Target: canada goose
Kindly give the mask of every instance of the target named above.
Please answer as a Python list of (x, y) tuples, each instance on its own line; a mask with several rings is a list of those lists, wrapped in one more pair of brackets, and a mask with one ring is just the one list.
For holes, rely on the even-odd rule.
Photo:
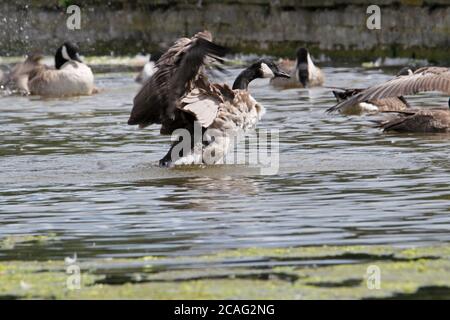
[(24, 93), (46, 97), (61, 97), (66, 96), (89, 95), (97, 91), (94, 87), (94, 77), (90, 68), (81, 61), (79, 55), (77, 46), (69, 42), (65, 42), (62, 46), (58, 48), (55, 54), (55, 68), (49, 67), (41, 63), (43, 56), (39, 54), (30, 55), (24, 62), (15, 66), (12, 71), (8, 81), (17, 88)]
[(448, 108), (443, 107), (441, 108), (408, 109), (408, 110), (399, 112), (396, 116), (388, 120), (375, 121), (378, 123), (378, 127), (383, 129), (383, 131), (410, 132), (433, 133), (446, 133), (450, 132), (450, 99), (448, 103)]
[[(249, 83), (256, 78), (289, 77), (286, 73), (281, 72), (275, 64), (268, 60), (260, 60), (241, 72), (235, 81), (232, 88), (225, 84), (211, 84), (207, 78), (204, 70), (207, 63), (216, 60), (221, 62), (221, 57), (225, 55), (226, 49), (213, 43), (211, 34), (207, 32), (201, 32), (190, 38), (181, 38), (159, 59), (156, 66), (158, 70), (143, 86), (134, 99), (134, 105), (128, 123), (130, 125), (138, 125), (142, 128), (154, 123), (161, 124), (161, 134), (172, 134), (177, 129), (188, 129), (191, 139), (188, 153), (171, 152), (182, 140), (175, 141), (167, 154), (159, 161), (160, 165), (165, 167), (178, 164), (208, 163), (206, 164), (220, 163), (226, 153), (230, 136), (242, 130), (246, 130), (254, 127), (264, 112), (264, 108), (247, 92)], [(195, 123), (200, 123), (202, 134), (206, 141), (201, 141), (200, 146), (193, 139), (195, 132)], [(217, 155), (211, 160), (211, 154)]]
[(303, 48), (299, 48), (296, 53), (297, 57), (295, 62), (291, 60), (283, 60), (279, 63), (280, 69), (290, 74), (291, 78), (290, 79), (280, 78), (273, 78), (270, 82), (273, 86), (284, 88), (303, 88), (323, 85), (324, 79), (324, 75), (321, 69), (314, 65), (314, 64), (307, 49)]
[[(439, 91), (450, 95), (450, 68), (442, 67), (423, 67), (408, 75), (401, 75), (396, 77), (388, 82), (370, 87), (356, 94), (350, 98), (326, 110), (330, 112), (339, 110), (360, 102), (414, 94), (419, 92), (430, 91)], [(415, 109), (400, 111), (398, 117), (388, 123), (384, 123), (382, 126), (386, 131), (391, 130), (413, 132), (448, 132), (450, 123), (450, 116), (448, 108), (430, 108), (426, 109)]]
[[(390, 97), (382, 99), (376, 99), (368, 101), (359, 102), (344, 108), (338, 109), (340, 113), (349, 115), (354, 114), (370, 113), (374, 113), (390, 111), (401, 111), (406, 109), (410, 107), (408, 103), (403, 96), (398, 97)], [(335, 88), (343, 91), (338, 91), (334, 90), (332, 91), (336, 99), (338, 104), (361, 92), (366, 89), (357, 89)], [(410, 75), (414, 72), (408, 67), (403, 67), (397, 74), (397, 76), (404, 75)]]
[[(402, 97), (392, 97), (381, 99), (361, 102), (340, 110), (341, 113), (349, 115), (354, 114), (371, 113), (375, 113), (389, 111), (401, 111), (407, 109), (409, 106), (408, 102)], [(345, 91), (332, 91), (338, 103), (346, 100), (365, 89), (342, 89)]]
[(140, 73), (136, 76), (135, 81), (142, 84), (143, 83), (148, 79), (157, 71), (156, 64), (161, 55), (157, 54), (151, 54), (148, 62), (145, 64)]

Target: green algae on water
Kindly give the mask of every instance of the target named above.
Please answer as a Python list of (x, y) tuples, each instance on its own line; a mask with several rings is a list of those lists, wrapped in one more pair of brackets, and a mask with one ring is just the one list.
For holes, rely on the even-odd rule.
[[(133, 259), (80, 260), (79, 264), (81, 275), (81, 289), (69, 290), (67, 286), (67, 266), (64, 261), (31, 262), (19, 261), (8, 261), (0, 263), (0, 298), (12, 299), (42, 298), (47, 299), (364, 299), (381, 298), (385, 299), (450, 298), (450, 246), (444, 245), (435, 247), (397, 248), (386, 246), (330, 246), (287, 248), (252, 248), (228, 250), (209, 255), (184, 257), (155, 257), (151, 256)], [(375, 266), (380, 270), (380, 289), (370, 288), (368, 269)]]

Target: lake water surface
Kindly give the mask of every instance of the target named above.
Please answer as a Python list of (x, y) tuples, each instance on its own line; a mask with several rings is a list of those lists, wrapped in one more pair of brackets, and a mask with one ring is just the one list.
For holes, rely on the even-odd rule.
[[(244, 166), (221, 166), (160, 169), (156, 163), (168, 150), (170, 137), (161, 137), (157, 126), (141, 130), (126, 124), (138, 85), (133, 83), (133, 73), (105, 73), (96, 75), (97, 85), (104, 91), (94, 96), (69, 99), (42, 100), (32, 97), (0, 97), (0, 238), (31, 235), (53, 235), (54, 240), (41, 243), (18, 243), (12, 248), (0, 247), (0, 260), (37, 260), (60, 259), (77, 253), (79, 259), (98, 258), (139, 257), (151, 255), (170, 256), (206, 254), (232, 248), (371, 244), (412, 245), (432, 245), (450, 241), (450, 135), (384, 134), (370, 122), (379, 116), (347, 117), (323, 112), (336, 102), (329, 88), (278, 90), (269, 86), (267, 80), (254, 81), (250, 89), (253, 95), (268, 110), (258, 128), (280, 129), (280, 169), (277, 175), (264, 176)], [(327, 86), (362, 87), (388, 80), (397, 70), (367, 70), (357, 67), (324, 67)], [(413, 105), (446, 106), (448, 98), (429, 93), (416, 96), (411, 99)], [(230, 69), (224, 80), (231, 84), (240, 69)]]

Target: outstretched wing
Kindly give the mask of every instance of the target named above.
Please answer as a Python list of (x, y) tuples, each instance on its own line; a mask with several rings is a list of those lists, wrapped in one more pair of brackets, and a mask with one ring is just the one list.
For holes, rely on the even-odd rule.
[(327, 112), (332, 112), (360, 102), (381, 99), (391, 97), (399, 97), (399, 96), (415, 94), (419, 92), (430, 91), (439, 91), (450, 94), (450, 69), (441, 67), (426, 67), (416, 70), (412, 75), (404, 75), (398, 76), (393, 79), (382, 84), (373, 86), (368, 88), (346, 100), (328, 109)]
[(222, 60), (219, 58), (226, 54), (227, 50), (223, 47), (211, 42), (211, 35), (205, 31), (197, 34), (191, 39), (183, 38), (179, 40), (158, 60), (157, 65), (158, 70), (143, 86), (134, 99), (134, 105), (129, 119), (128, 124), (132, 125), (139, 124), (141, 128), (154, 123), (160, 123), (166, 120), (174, 119), (175, 115), (175, 110), (180, 98), (192, 90), (195, 86), (195, 81), (207, 81), (202, 68), (207, 62), (207, 58), (214, 60)]
[(6, 86), (13, 89), (17, 89), (25, 92), (29, 92), (28, 82), (37, 74), (45, 70), (50, 68), (42, 63), (43, 56), (38, 53), (34, 53), (27, 57), (27, 58), (24, 62), (16, 64), (5, 78), (4, 82)]
[(193, 115), (196, 121), (198, 121), (204, 128), (208, 128), (215, 120), (218, 114), (221, 104), (227, 101), (233, 101), (235, 94), (233, 90), (226, 84), (212, 84), (210, 85), (196, 88), (191, 91), (181, 99), (179, 109), (185, 112), (187, 112)]
[(212, 124), (216, 117), (220, 106), (220, 101), (202, 91), (198, 89), (194, 89), (186, 96), (181, 100), (182, 105), (181, 105), (180, 109), (193, 115), (198, 122), (205, 128), (209, 127)]

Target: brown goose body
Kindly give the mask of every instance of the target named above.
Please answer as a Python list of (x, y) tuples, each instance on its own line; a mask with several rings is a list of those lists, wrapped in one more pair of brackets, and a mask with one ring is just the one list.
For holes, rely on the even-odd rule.
[(304, 88), (322, 86), (325, 78), (322, 70), (315, 65), (307, 49), (303, 48), (299, 48), (297, 51), (297, 59), (295, 60), (284, 59), (279, 61), (278, 65), (282, 71), (290, 75), (290, 78), (282, 78), (278, 77), (271, 79), (270, 84), (276, 87), (285, 89), (296, 88)]
[[(357, 115), (365, 113), (370, 113), (370, 114), (382, 112), (402, 111), (408, 109), (409, 105), (407, 101), (402, 97), (390, 97), (386, 98), (369, 100), (370, 101), (359, 102), (341, 109), (339, 111), (340, 113), (348, 115)], [(365, 89), (341, 89), (342, 91), (333, 90), (333, 93), (339, 103), (348, 99), (364, 90)]]
[(68, 96), (91, 95), (94, 91), (94, 76), (91, 69), (83, 63), (75, 61), (66, 62), (59, 70), (43, 66), (35, 69), (30, 74), (28, 83), (29, 91), (32, 95), (38, 95), (46, 97), (63, 97)]
[(450, 69), (445, 67), (423, 67), (408, 75), (400, 75), (384, 83), (370, 87), (359, 92), (348, 99), (328, 109), (327, 112), (339, 111), (347, 107), (360, 102), (376, 100), (392, 97), (397, 97), (414, 94), (427, 91), (439, 91), (450, 95)]
[(214, 56), (214, 52), (220, 54), (221, 47), (216, 46), (211, 42), (212, 38), (210, 32), (201, 32), (190, 38), (179, 38), (161, 57), (156, 64), (157, 71), (153, 75), (142, 87), (134, 99), (133, 107), (128, 122), (129, 125), (137, 125), (141, 128), (154, 124), (161, 124), (161, 134), (170, 134), (175, 130), (179, 128), (185, 128), (192, 121), (193, 117), (188, 113), (183, 111), (183, 105), (182, 100), (184, 96), (195, 88), (201, 88), (203, 93), (207, 92), (212, 89), (206, 75), (204, 68), (208, 55)]

